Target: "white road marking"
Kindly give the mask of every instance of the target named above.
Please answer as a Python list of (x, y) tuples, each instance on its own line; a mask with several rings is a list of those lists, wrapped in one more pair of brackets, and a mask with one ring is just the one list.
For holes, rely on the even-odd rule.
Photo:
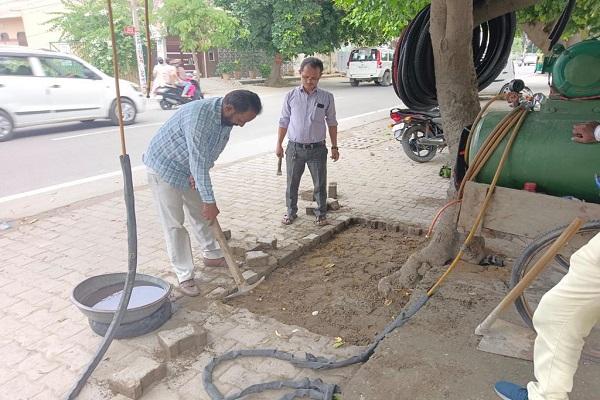
[[(74, 135), (55, 138), (49, 140), (55, 141), (59, 141), (77, 138), (81, 137), (97, 135), (111, 133), (119, 133), (117, 126), (114, 129), (108, 130), (92, 132)], [(164, 124), (164, 120), (163, 122), (150, 123), (144, 124), (127, 126), (126, 130), (130, 130), (133, 129), (146, 127), (151, 126), (155, 126)]]
[(389, 111), (392, 107), (392, 106), (389, 107), (377, 110), (370, 112), (365, 113), (356, 115), (349, 117), (343, 118), (338, 120), (338, 122), (342, 122), (353, 119), (363, 117), (365, 116), (374, 114), (385, 111)]
[[(86, 183), (97, 181), (103, 179), (121, 175), (122, 171), (121, 170), (112, 172), (71, 181), (62, 183), (33, 190), (16, 194), (3, 197), (0, 198), (0, 204), (3, 203), (36, 195), (50, 192)], [(145, 168), (144, 164), (134, 167), (133, 166), (132, 171), (137, 171)]]
[[(56, 191), (62, 189), (79, 185), (117, 176), (121, 175), (122, 171), (118, 170), (113, 172), (98, 175), (62, 183), (33, 190), (3, 197), (0, 197), (0, 204), (40, 194)], [(342, 122), (370, 115), (389, 110), (391, 107), (387, 107), (381, 109), (344, 118), (337, 121)], [(109, 131), (96, 132), (51, 139), (52, 140), (63, 140), (85, 136), (104, 133), (111, 133), (116, 131), (111, 130)], [(131, 128), (164, 124), (163, 122), (132, 126)], [(137, 171), (145, 168), (144, 164), (138, 166), (132, 167), (132, 171)]]

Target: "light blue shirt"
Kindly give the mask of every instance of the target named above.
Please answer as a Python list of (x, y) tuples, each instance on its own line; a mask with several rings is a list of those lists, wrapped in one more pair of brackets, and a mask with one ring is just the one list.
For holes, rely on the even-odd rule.
[(336, 112), (333, 94), (317, 87), (313, 92), (309, 94), (300, 86), (288, 92), (284, 100), (281, 115), (279, 122), (279, 126), (283, 128), (287, 128), (287, 135), (289, 140), (300, 143), (314, 143), (326, 140), (326, 130), (327, 126), (337, 126)]
[(180, 190), (189, 190), (188, 176), (193, 176), (198, 190), (204, 203), (215, 203), (214, 195), (209, 171), (227, 144), (232, 127), (221, 125), (222, 103), (222, 98), (218, 97), (209, 99), (194, 101), (183, 106), (172, 116), (165, 123), (158, 131), (151, 141), (146, 152), (143, 157), (144, 164), (156, 173), (165, 181)]

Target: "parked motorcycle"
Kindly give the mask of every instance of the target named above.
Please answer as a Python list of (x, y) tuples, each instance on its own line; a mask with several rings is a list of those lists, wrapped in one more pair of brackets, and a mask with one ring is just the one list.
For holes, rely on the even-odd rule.
[(434, 158), (437, 151), (441, 151), (446, 145), (441, 122), (441, 117), (438, 109), (434, 109), (430, 111), (415, 111), (407, 109), (394, 108), (390, 110), (390, 118), (394, 121), (392, 129), (395, 139), (401, 142), (404, 151), (411, 160), (422, 163), (427, 162)]
[(162, 96), (162, 98), (159, 102), (160, 106), (163, 110), (168, 110), (195, 100), (203, 99), (204, 97), (201, 92), (199, 84), (197, 80), (193, 79), (192, 78), (191, 82), (195, 89), (191, 97), (183, 97), (182, 94), (183, 90), (183, 86), (161, 86), (156, 90), (156, 94)]

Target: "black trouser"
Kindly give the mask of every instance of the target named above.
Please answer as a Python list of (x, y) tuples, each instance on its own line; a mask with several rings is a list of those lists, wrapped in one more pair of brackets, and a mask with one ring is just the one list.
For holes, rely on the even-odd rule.
[(327, 210), (327, 172), (326, 168), (328, 151), (325, 142), (314, 143), (306, 145), (290, 141), (286, 149), (286, 158), (287, 180), (286, 198), (287, 216), (296, 216), (298, 209), (297, 205), (299, 185), (306, 166), (307, 165), (313, 181), (314, 189), (314, 197), (317, 203), (317, 207), (315, 210), (315, 216), (325, 219)]

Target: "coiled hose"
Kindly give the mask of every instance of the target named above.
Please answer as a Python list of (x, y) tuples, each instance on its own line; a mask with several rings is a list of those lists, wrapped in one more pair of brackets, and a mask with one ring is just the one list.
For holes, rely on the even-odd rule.
[[(393, 86), (395, 91), (398, 96), (408, 108), (421, 111), (430, 109), (438, 105), (436, 87), (433, 52), (429, 30), (430, 24), (430, 5), (420, 11), (404, 31), (399, 40), (395, 51), (392, 70)], [(500, 73), (506, 64), (509, 58), (516, 27), (516, 14), (512, 12), (482, 23), (474, 29), (472, 42), (474, 67), (476, 72), (479, 92), (490, 85)]]

